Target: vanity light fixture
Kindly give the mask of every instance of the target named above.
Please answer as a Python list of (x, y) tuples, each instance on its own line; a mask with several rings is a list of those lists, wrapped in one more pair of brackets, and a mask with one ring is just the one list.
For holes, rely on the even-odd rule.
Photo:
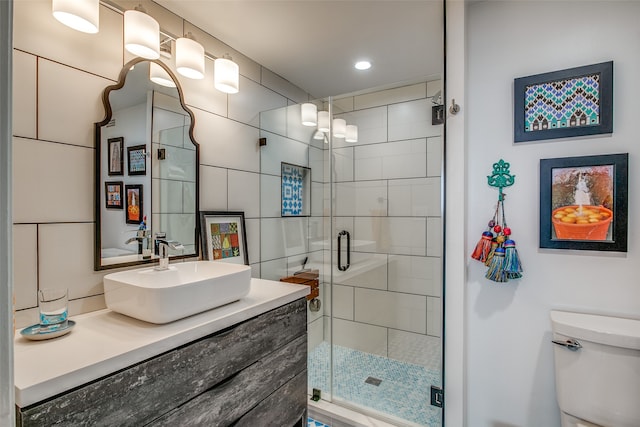
[(325, 136), (323, 132), (319, 130), (315, 130), (317, 131), (314, 134), (313, 139), (317, 140), (321, 140), (325, 139)]
[(52, 14), (58, 21), (71, 28), (81, 32), (94, 34), (99, 31), (99, 0), (52, 0)]
[(222, 92), (230, 94), (238, 93), (239, 89), (239, 66), (234, 62), (228, 54), (226, 54), (221, 57), (214, 60), (214, 87)]
[(337, 138), (345, 138), (346, 134), (346, 121), (343, 119), (339, 119), (339, 118), (333, 120), (333, 136)]
[(195, 79), (203, 79), (205, 72), (205, 64), (204, 47), (194, 39), (190, 32), (183, 37), (176, 40), (175, 59), (177, 72), (188, 78)]
[(149, 77), (151, 81), (158, 84), (162, 86), (175, 88), (176, 84), (168, 73), (163, 67), (158, 64), (154, 62), (149, 62)]
[(316, 126), (318, 118), (317, 117), (317, 106), (312, 103), (302, 103), (301, 106), (301, 119), (302, 125), (307, 126)]
[(330, 130), (330, 116), (328, 111), (319, 111), (317, 115), (318, 121), (318, 131), (323, 132), (329, 132)]
[(345, 137), (345, 141), (347, 142), (354, 143), (358, 141), (358, 129), (356, 125), (347, 125), (346, 128)]
[(147, 59), (158, 59), (160, 55), (160, 45), (159, 38), (160, 30), (158, 22), (152, 17), (145, 13), (142, 7), (138, 6), (133, 10), (128, 10), (124, 12), (124, 41), (125, 49), (135, 55)]

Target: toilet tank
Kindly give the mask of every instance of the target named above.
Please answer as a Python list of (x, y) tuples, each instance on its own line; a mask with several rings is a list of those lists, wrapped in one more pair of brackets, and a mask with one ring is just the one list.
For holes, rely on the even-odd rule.
[(553, 343), (554, 352), (556, 387), (559, 406), (563, 412), (598, 425), (616, 427), (640, 427), (640, 320), (553, 310), (550, 315), (553, 333), (553, 340), (563, 342), (570, 339), (577, 341), (582, 348), (573, 349)]

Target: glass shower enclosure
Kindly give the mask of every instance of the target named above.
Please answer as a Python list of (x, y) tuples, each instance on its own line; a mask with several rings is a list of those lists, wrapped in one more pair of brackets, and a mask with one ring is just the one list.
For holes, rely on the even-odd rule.
[[(261, 146), (261, 257), (260, 278), (307, 283), (318, 289), (308, 305), (308, 395), (339, 405), (403, 426), (441, 426), (442, 409), (431, 405), (431, 387), (442, 387), (442, 166), (443, 160), (442, 125), (432, 122), (433, 110), (440, 102), (442, 82), (438, 79), (351, 95), (312, 101), (321, 117), (329, 116), (329, 127), (302, 125), (301, 104), (260, 113), (260, 133), (267, 145)], [(336, 129), (343, 125), (356, 126), (357, 135), (347, 137)]]

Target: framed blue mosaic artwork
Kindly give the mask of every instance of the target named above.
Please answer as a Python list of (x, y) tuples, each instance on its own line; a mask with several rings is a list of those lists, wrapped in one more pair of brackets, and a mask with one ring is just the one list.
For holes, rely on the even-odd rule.
[(514, 79), (514, 143), (601, 134), (609, 134), (613, 132), (613, 61)]
[(311, 174), (311, 169), (306, 167), (291, 164), (283, 162), (281, 164), (281, 217), (296, 216), (310, 216), (310, 196)]

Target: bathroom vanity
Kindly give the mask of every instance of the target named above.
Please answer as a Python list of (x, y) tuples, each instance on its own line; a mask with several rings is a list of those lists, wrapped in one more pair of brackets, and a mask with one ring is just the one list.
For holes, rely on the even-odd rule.
[(17, 335), (15, 346), (15, 371), (17, 422), (20, 426), (83, 425), (156, 426), (197, 425), (215, 426), (232, 425), (306, 425), (307, 373), (306, 296), (310, 290), (307, 286), (257, 279), (252, 279), (250, 293), (241, 300), (216, 309), (163, 325), (154, 325), (106, 310), (73, 317), (77, 326), (67, 335), (47, 341), (29, 341)]

